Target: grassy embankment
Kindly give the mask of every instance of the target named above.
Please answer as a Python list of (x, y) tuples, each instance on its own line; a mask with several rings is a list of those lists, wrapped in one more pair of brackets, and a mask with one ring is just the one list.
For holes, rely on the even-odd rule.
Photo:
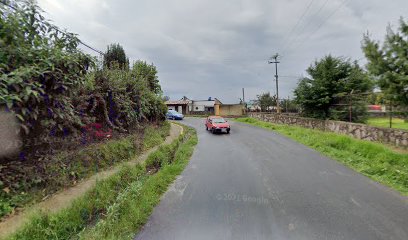
[(184, 133), (170, 144), (161, 147), (149, 156), (145, 162), (134, 167), (124, 165), (120, 172), (102, 181), (93, 189), (72, 203), (72, 206), (55, 214), (39, 213), (31, 218), (28, 224), (8, 239), (132, 239), (147, 220), (154, 207), (159, 201), (161, 196), (166, 190), (168, 186), (184, 168), (189, 160), (197, 143), (197, 138), (195, 129), (184, 127)]
[(370, 142), (356, 139), (343, 135), (295, 126), (281, 125), (261, 121), (251, 118), (240, 118), (235, 121), (249, 124), (278, 132), (296, 141), (312, 148), (331, 158), (332, 158), (357, 171), (381, 183), (389, 186), (400, 192), (404, 195), (408, 195), (408, 154), (398, 153), (392, 150), (386, 146), (379, 143)]
[[(390, 119), (388, 118), (369, 118), (367, 122), (368, 125), (374, 126), (378, 127), (389, 128), (390, 123), (389, 125)], [(392, 128), (403, 129), (408, 130), (408, 122), (405, 122), (404, 119), (397, 118), (393, 118), (392, 121)]]
[(0, 196), (0, 218), (10, 213), (16, 208), (22, 208), (26, 206), (40, 201), (47, 196), (57, 191), (66, 187), (74, 186), (78, 182), (91, 176), (100, 171), (129, 160), (141, 154), (142, 152), (162, 143), (169, 134), (170, 128), (170, 124), (166, 121), (163, 125), (157, 126), (147, 125), (142, 134), (135, 134), (119, 139), (110, 140), (105, 142), (94, 144), (78, 150), (67, 152), (62, 152), (50, 158), (46, 163), (41, 163), (45, 166), (38, 169), (31, 167), (26, 171), (22, 168), (23, 173), (12, 176), (14, 184), (20, 185), (21, 191), (11, 191), (6, 194), (2, 193)]

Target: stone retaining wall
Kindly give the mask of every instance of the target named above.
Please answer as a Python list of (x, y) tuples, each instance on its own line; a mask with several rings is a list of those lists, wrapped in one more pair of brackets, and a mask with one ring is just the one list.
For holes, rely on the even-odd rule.
[(323, 120), (308, 118), (297, 117), (293, 116), (264, 113), (259, 113), (249, 112), (248, 116), (259, 120), (278, 124), (297, 125), (302, 127), (327, 131), (343, 134), (356, 138), (371, 141), (376, 141), (385, 143), (404, 148), (408, 148), (408, 130), (384, 128), (375, 127), (363, 124), (350, 123), (341, 121)]

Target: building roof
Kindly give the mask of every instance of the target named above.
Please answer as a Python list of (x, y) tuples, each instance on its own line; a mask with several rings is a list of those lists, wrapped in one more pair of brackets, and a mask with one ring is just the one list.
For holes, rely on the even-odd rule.
[(190, 103), (190, 101), (188, 100), (169, 100), (164, 103), (167, 105), (186, 105)]
[(177, 100), (169, 100), (164, 103), (167, 105), (187, 105), (193, 102), (205, 102), (209, 101), (214, 102), (219, 102), (217, 103), (222, 104), (222, 103), (219, 99), (215, 98), (210, 99), (212, 100), (191, 100), (186, 97), (181, 98), (183, 99)]

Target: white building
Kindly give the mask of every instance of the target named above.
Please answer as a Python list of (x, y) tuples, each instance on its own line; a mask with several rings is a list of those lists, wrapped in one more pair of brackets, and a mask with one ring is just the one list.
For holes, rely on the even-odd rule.
[(184, 114), (197, 113), (201, 112), (204, 113), (214, 113), (214, 105), (217, 104), (222, 104), (217, 98), (211, 99), (213, 98), (210, 98), (206, 100), (191, 100), (186, 97), (184, 97), (180, 100), (174, 101), (166, 101), (166, 105), (167, 105), (169, 110), (174, 110)]

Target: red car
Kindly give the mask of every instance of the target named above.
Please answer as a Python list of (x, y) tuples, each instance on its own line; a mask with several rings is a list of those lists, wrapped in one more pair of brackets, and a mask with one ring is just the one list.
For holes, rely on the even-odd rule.
[(230, 125), (224, 118), (217, 116), (209, 116), (206, 120), (205, 124), (206, 128), (206, 130), (210, 130), (213, 134), (217, 132), (223, 132), (225, 131), (228, 135), (230, 132)]

